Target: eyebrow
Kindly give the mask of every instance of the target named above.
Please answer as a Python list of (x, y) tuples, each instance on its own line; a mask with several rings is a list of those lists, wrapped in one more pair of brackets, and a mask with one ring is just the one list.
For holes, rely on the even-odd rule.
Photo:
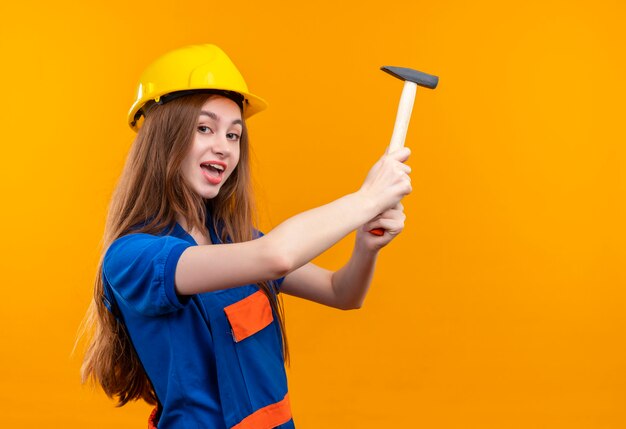
[[(200, 112), (200, 116), (204, 115), (207, 116), (212, 119), (219, 122), (219, 118), (215, 113), (208, 111), (203, 110)], [(235, 124), (243, 125), (243, 121), (241, 119), (237, 119), (232, 122), (233, 126)]]

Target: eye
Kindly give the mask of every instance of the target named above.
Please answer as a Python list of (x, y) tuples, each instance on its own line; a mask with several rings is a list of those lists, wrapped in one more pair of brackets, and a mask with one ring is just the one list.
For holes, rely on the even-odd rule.
[(210, 133), (214, 132), (213, 131), (211, 128), (205, 125), (199, 125), (197, 128), (198, 132), (205, 134)]
[(235, 133), (227, 133), (226, 135), (227, 139), (231, 140), (232, 141), (239, 141), (240, 139), (240, 135)]

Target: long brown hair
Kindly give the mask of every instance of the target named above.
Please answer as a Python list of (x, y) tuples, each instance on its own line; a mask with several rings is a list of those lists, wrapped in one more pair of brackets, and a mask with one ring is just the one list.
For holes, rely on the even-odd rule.
[[(183, 180), (181, 165), (192, 143), (200, 110), (205, 102), (216, 95), (208, 94), (192, 94), (161, 104), (154, 104), (148, 107), (145, 120), (132, 146), (109, 208), (103, 240), (103, 250), (96, 276), (93, 300), (87, 313), (85, 324), (92, 333), (81, 370), (83, 382), (92, 379), (99, 383), (109, 397), (118, 399), (118, 407), (132, 400), (142, 399), (151, 404), (157, 403), (156, 394), (133, 347), (125, 327), (103, 304), (102, 261), (107, 248), (118, 238), (130, 232), (160, 233), (174, 227), (177, 216), (184, 218), (188, 229), (196, 228), (206, 232), (207, 208), (210, 212), (213, 225), (219, 225), (222, 241), (242, 242), (255, 239), (255, 212), (251, 189), (248, 133), (244, 122), (240, 143), (240, 157), (238, 165), (215, 198), (205, 201)], [(281, 326), (284, 359), (288, 362), (289, 358), (282, 303), (278, 299), (272, 284), (264, 282), (258, 285), (268, 297)]]

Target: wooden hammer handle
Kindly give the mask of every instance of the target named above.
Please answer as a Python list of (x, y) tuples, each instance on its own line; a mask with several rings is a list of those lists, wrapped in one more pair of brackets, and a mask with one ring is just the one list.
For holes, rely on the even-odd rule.
[(413, 107), (416, 94), (417, 84), (410, 81), (405, 81), (397, 112), (396, 119), (392, 136), (389, 146), (388, 151), (390, 153), (403, 147), (404, 145)]
[[(416, 94), (417, 84), (410, 81), (405, 81), (397, 112), (396, 119), (392, 136), (387, 152), (390, 153), (403, 147), (404, 145)], [(384, 229), (380, 228), (376, 228), (369, 231), (374, 235), (381, 236), (384, 234)]]

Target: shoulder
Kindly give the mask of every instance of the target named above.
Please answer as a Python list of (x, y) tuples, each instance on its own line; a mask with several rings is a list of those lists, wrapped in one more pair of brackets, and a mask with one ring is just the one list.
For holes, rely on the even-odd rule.
[(103, 266), (105, 273), (122, 272), (128, 271), (131, 267), (139, 270), (146, 269), (150, 266), (167, 266), (169, 262), (176, 263), (181, 254), (189, 247), (195, 245), (183, 239), (170, 235), (160, 235), (144, 233), (131, 233), (118, 238), (106, 250), (103, 262)]
[(180, 299), (176, 293), (175, 286), (175, 272), (178, 261), (183, 252), (193, 244), (175, 236), (167, 235), (157, 235), (142, 233), (131, 233), (117, 239), (110, 245), (105, 254), (102, 267), (105, 281), (116, 291), (126, 304), (132, 307), (141, 314), (150, 315), (157, 315), (173, 311), (182, 307), (186, 301)]
[(177, 246), (190, 247), (192, 244), (180, 238), (170, 235), (139, 233), (132, 233), (120, 237), (113, 241), (106, 251), (105, 255), (105, 259), (110, 256), (120, 253), (133, 253), (149, 251), (160, 251)]

